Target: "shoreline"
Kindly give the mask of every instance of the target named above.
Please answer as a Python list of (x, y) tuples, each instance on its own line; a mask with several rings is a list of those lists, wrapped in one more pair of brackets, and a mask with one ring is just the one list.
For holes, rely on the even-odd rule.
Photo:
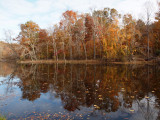
[(106, 62), (101, 60), (57, 60), (59, 61), (55, 60), (33, 60), (35, 61), (30, 60), (26, 60), (24, 61), (17, 61), (18, 64), (56, 64), (54, 63), (61, 64), (106, 64)]
[(123, 61), (125, 62), (117, 61), (119, 62), (115, 61), (111, 61), (99, 60), (57, 60), (59, 61), (53, 60), (33, 60), (35, 61), (30, 60), (27, 60), (23, 61), (17, 61), (18, 64), (56, 64), (54, 63), (61, 64), (118, 64), (116, 65), (121, 64), (127, 65), (131, 64), (135, 65), (133, 64), (142, 65), (147, 64), (151, 65), (160, 64), (160, 60), (143, 61)]

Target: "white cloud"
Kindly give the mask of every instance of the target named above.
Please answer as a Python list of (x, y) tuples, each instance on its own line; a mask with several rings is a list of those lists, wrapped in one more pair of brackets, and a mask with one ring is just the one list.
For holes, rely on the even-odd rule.
[[(74, 10), (80, 12), (80, 13), (89, 12), (91, 8), (100, 9), (102, 9), (106, 7), (114, 8), (118, 10), (119, 12), (124, 13), (132, 13), (137, 19), (144, 8), (144, 3), (148, 0), (0, 0), (0, 40), (3, 36), (3, 29), (10, 29), (17, 34), (18, 34), (19, 30), (19, 26), (17, 25), (24, 23), (29, 20), (32, 20), (36, 22), (40, 27), (45, 28), (52, 24), (53, 24), (57, 23), (60, 19), (62, 13), (69, 9), (70, 10)], [(152, 0), (152, 2), (155, 6), (157, 0)]]
[(11, 14), (18, 15), (27, 15), (31, 13), (32, 9), (30, 8), (33, 8), (33, 4), (24, 0), (2, 0), (0, 3), (4, 10), (5, 10)]

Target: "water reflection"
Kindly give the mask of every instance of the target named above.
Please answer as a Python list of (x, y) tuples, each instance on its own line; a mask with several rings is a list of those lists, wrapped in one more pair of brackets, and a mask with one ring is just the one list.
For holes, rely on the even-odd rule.
[[(160, 82), (160, 66), (146, 66), (124, 65), (109, 66), (95, 65), (60, 65), (56, 64), (52, 65), (47, 65), (42, 64), (38, 65), (23, 65), (15, 66), (15, 70), (11, 67), (11, 72), (6, 75), (2, 74), (2, 76), (7, 76), (5, 79), (1, 80), (2, 84), (6, 86), (4, 89), (13, 89), (11, 90), (6, 90), (5, 94), (10, 94), (8, 93), (14, 90), (15, 85), (19, 90), (21, 94), (18, 94), (21, 100), (25, 100), (33, 102), (37, 100), (43, 101), (42, 96), (44, 94), (48, 94), (51, 101), (54, 101), (55, 99), (59, 100), (60, 105), (56, 108), (57, 110), (61, 107), (67, 111), (73, 112), (72, 117), (76, 119), (77, 111), (84, 112), (85, 115), (82, 114), (78, 119), (82, 118), (89, 119), (88, 115), (93, 119), (97, 119), (97, 117), (103, 119), (133, 119), (150, 120), (159, 119), (160, 117), (159, 107), (160, 103), (160, 94), (159, 90)], [(6, 63), (2, 65), (6, 66), (3, 68), (9, 68)], [(39, 107), (41, 104), (41, 102), (36, 102)], [(54, 107), (54, 105), (53, 104), (50, 106)], [(18, 81), (14, 80), (18, 78)], [(48, 111), (42, 111), (46, 113)], [(22, 115), (19, 117), (23, 117)]]
[(15, 68), (16, 64), (12, 63), (10, 63), (0, 62), (0, 75), (1, 77), (5, 77), (13, 73), (14, 72), (16, 67)]

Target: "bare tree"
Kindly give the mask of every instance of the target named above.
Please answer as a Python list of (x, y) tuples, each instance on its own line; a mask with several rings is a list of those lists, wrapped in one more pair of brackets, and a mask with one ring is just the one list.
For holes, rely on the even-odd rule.
[(149, 56), (150, 46), (149, 44), (150, 40), (150, 35), (149, 37), (150, 29), (151, 18), (152, 12), (152, 3), (150, 1), (146, 1), (148, 2), (145, 2), (145, 6), (146, 18), (146, 23), (147, 29), (146, 27), (147, 35), (147, 56), (149, 60), (149, 58), (150, 54)]
[(13, 55), (13, 56), (16, 60), (17, 58), (18, 60), (19, 56), (16, 49), (15, 48), (14, 44), (13, 43), (13, 39), (15, 38), (12, 37), (13, 33), (11, 30), (6, 30), (8, 31), (4, 31), (5, 37), (5, 39), (4, 39), (6, 43), (9, 43), (7, 44), (8, 46), (12, 51), (11, 55), (12, 53)]

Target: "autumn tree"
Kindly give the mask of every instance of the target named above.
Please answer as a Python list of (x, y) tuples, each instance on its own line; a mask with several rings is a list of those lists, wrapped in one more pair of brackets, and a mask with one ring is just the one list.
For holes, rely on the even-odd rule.
[(38, 37), (38, 33), (40, 28), (39, 27), (37, 23), (36, 25), (36, 23), (32, 21), (29, 21), (24, 24), (22, 24), (20, 25), (21, 31), (19, 34), (19, 35), (17, 39), (20, 45), (21, 45), (22, 51), (21, 56), (24, 60), (27, 56), (28, 57), (32, 60), (37, 60), (37, 47), (36, 49), (38, 42), (39, 44)]
[(53, 35), (53, 39), (52, 40), (54, 41), (52, 41), (54, 52), (54, 59), (58, 60), (59, 57), (58, 57), (61, 52), (63, 53), (63, 59), (66, 60), (66, 52), (67, 54), (66, 50), (68, 50), (66, 48), (68, 40), (66, 34), (66, 32), (63, 28), (63, 24), (62, 26), (61, 22), (59, 28), (56, 24), (54, 27)]
[[(92, 42), (93, 40), (94, 28), (94, 24), (93, 19), (88, 13), (85, 18), (85, 44), (90, 41)], [(88, 48), (91, 49), (91, 45), (89, 45)]]
[(72, 29), (72, 35), (73, 33), (72, 37), (75, 44), (75, 50), (76, 52), (75, 57), (79, 59), (84, 59), (83, 54), (82, 55), (84, 49), (84, 55), (86, 60), (87, 58), (86, 44), (85, 39), (85, 25), (84, 23), (85, 19), (84, 15), (79, 15), (77, 21), (76, 20), (75, 24)]
[(72, 28), (75, 23), (77, 19), (77, 13), (71, 10), (66, 10), (68, 11), (64, 12), (62, 16), (64, 18), (61, 20), (61, 24), (63, 24), (63, 28), (66, 32), (67, 35), (69, 39), (69, 43), (67, 44), (69, 44), (70, 58), (72, 61), (73, 57), (73, 53), (72, 49), (73, 45), (72, 36)]
[(53, 54), (51, 43), (52, 43), (52, 39), (51, 36), (48, 35), (47, 30), (43, 29), (40, 29), (39, 33), (38, 34), (39, 39), (38, 37), (39, 40), (37, 48), (39, 50), (37, 50), (40, 56), (40, 58), (42, 58), (45, 59), (43, 58), (47, 59), (52, 58), (52, 52)]
[(159, 7), (158, 11), (156, 13), (156, 17), (155, 18), (156, 20), (153, 24), (153, 29), (154, 43), (154, 51), (155, 55), (160, 55), (160, 3), (158, 3), (158, 7)]
[(146, 48), (145, 40), (146, 36), (145, 38), (146, 34), (145, 35), (146, 27), (146, 26), (144, 21), (140, 19), (139, 18), (136, 22), (136, 26), (135, 27), (136, 31), (135, 38), (135, 43), (136, 51), (135, 52), (137, 55), (146, 56), (145, 48)]
[(105, 54), (104, 55), (105, 58), (111, 58), (111, 57), (115, 58), (117, 55), (117, 49), (116, 49), (118, 45), (118, 41), (120, 43), (118, 35), (119, 33), (118, 19), (120, 18), (120, 15), (116, 9), (104, 8), (104, 10), (93, 11), (95, 12), (93, 14), (96, 16), (99, 23), (97, 29), (98, 27), (98, 35), (101, 43), (102, 41), (103, 45), (103, 50)]
[(134, 20), (131, 14), (127, 14), (123, 16), (124, 29), (125, 33), (125, 37), (127, 49), (126, 48), (127, 52), (127, 58), (128, 56), (130, 61), (131, 60), (133, 56), (132, 57), (135, 45), (135, 41), (136, 29), (136, 20)]

